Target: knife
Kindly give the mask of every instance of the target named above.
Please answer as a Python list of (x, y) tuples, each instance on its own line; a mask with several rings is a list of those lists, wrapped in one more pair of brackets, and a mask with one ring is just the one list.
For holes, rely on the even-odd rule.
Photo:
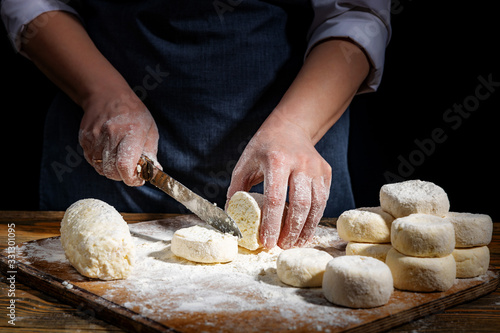
[(223, 210), (207, 200), (195, 193), (179, 182), (164, 172), (154, 165), (153, 161), (144, 155), (141, 155), (137, 169), (139, 177), (149, 182), (176, 200), (208, 224), (218, 230), (225, 233), (229, 233), (241, 238), (242, 234), (233, 219)]

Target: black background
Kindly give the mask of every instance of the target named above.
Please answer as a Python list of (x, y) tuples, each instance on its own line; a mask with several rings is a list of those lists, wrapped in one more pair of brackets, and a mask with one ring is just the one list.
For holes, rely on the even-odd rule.
[[(500, 83), (499, 19), (492, 2), (454, 2), (450, 5), (404, 0), (393, 1), (392, 16), (393, 35), (386, 54), (386, 65), (383, 80), (378, 92), (357, 96), (351, 107), (350, 168), (357, 206), (377, 206), (379, 188), (385, 183), (405, 179), (420, 179), (435, 182), (447, 191), (451, 204), (451, 210), (490, 214), (495, 221), (500, 221), (499, 180), (498, 156), (500, 137), (497, 124), (499, 108), (500, 85), (492, 92), (480, 87), (479, 93), (490, 95), (480, 101), (475, 95), (481, 78)], [(38, 210), (38, 176), (41, 154), (43, 125), (45, 113), (56, 89), (29, 61), (14, 53), (3, 28), (0, 32), (1, 76), (2, 161), (0, 173), (2, 189), (1, 210)], [(472, 110), (464, 113), (459, 122), (456, 114), (449, 110), (465, 104)]]

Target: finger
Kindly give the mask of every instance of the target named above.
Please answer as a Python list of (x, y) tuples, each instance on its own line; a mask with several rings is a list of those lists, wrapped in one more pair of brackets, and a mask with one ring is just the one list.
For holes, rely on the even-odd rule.
[(158, 144), (159, 139), (159, 135), (157, 127), (155, 123), (153, 122), (150, 128), (149, 128), (143, 150), (143, 154), (153, 161), (154, 165), (159, 168), (163, 170), (162, 166), (161, 166), (157, 160)]
[(117, 144), (115, 144), (114, 140), (108, 136), (104, 144), (104, 147), (102, 151), (102, 162), (103, 174), (108, 178), (113, 180), (120, 181), (121, 177), (116, 167), (117, 153)]
[(312, 196), (311, 207), (300, 236), (295, 244), (295, 246), (299, 247), (303, 246), (313, 238), (317, 227), (323, 215), (329, 197), (330, 189), (330, 180), (325, 180), (325, 177), (318, 177), (313, 180), (312, 185)]
[(265, 195), (262, 213), (262, 223), (260, 231), (260, 239), (265, 248), (272, 248), (277, 245), (282, 223), (283, 213), (286, 199), (287, 183), (288, 183), (289, 171), (281, 168), (270, 168), (271, 171), (267, 173), (264, 179), (264, 195)]
[(299, 238), (303, 229), (304, 225), (309, 213), (311, 206), (311, 178), (301, 171), (300, 173), (291, 175), (290, 180), (289, 203), (288, 211), (278, 244), (281, 248), (286, 249), (293, 247)]
[(136, 138), (130, 136), (126, 136), (120, 143), (117, 148), (116, 165), (116, 169), (121, 179), (126, 185), (131, 186), (140, 186), (144, 184), (144, 180), (139, 177), (137, 173), (137, 165), (143, 150), (143, 142), (139, 141), (138, 143)]
[(255, 170), (255, 165), (252, 163), (246, 163), (247, 160), (243, 157), (238, 162), (235, 167), (232, 173), (231, 178), (230, 184), (227, 193), (226, 208), (229, 201), (234, 194), (239, 191), (250, 191), (253, 186), (263, 181), (263, 179), (260, 175), (260, 169)]
[(101, 175), (103, 175), (102, 161), (102, 157), (101, 155), (102, 149), (97, 152), (96, 145), (92, 145), (90, 140), (89, 135), (85, 130), (80, 129), (78, 138), (80, 146), (82, 147), (83, 154), (86, 161)]

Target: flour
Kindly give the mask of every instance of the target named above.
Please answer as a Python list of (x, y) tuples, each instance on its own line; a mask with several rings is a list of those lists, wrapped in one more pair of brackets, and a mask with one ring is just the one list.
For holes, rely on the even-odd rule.
[[(248, 319), (251, 328), (261, 332), (270, 323), (278, 327), (284, 323), (287, 329), (329, 331), (333, 328), (344, 327), (361, 322), (360, 318), (349, 309), (334, 306), (325, 299), (320, 288), (299, 289), (288, 286), (279, 281), (276, 271), (276, 259), (282, 251), (279, 247), (268, 250), (251, 251), (241, 248), (235, 261), (225, 264), (199, 264), (176, 257), (170, 250), (170, 240), (177, 229), (191, 226), (202, 222), (192, 214), (170, 219), (129, 225), (136, 250), (136, 261), (132, 272), (126, 280), (106, 281), (90, 280), (82, 276), (72, 269), (64, 254), (59, 238), (54, 238), (22, 245), (18, 250), (24, 263), (50, 263), (54, 270), (48, 273), (63, 279), (63, 286), (68, 290), (91, 284), (100, 296), (114, 303), (125, 307), (150, 319), (162, 322), (184, 331), (200, 331), (204, 330), (230, 332), (241, 330), (241, 320), (224, 320), (228, 314), (232, 317), (244, 315), (255, 316)], [(318, 227), (316, 235), (308, 246), (329, 250), (339, 248), (345, 245), (333, 228)], [(191, 318), (195, 317), (204, 319), (200, 322)], [(180, 319), (182, 324), (175, 325)]]
[[(127, 280), (113, 281), (114, 288), (108, 288), (103, 297), (112, 300), (118, 296), (118, 290), (126, 289), (129, 294), (135, 296), (135, 300), (129, 300), (122, 305), (153, 319), (163, 319), (174, 318), (182, 314), (197, 313), (216, 314), (222, 311), (236, 314), (248, 311), (275, 311), (282, 318), (283, 322), (292, 322), (297, 318), (320, 327), (343, 326), (359, 321), (357, 317), (341, 313), (349, 310), (332, 306), (323, 296), (321, 288), (301, 289), (290, 287), (280, 282), (276, 273), (276, 259), (282, 251), (279, 247), (268, 250), (250, 251), (240, 247), (237, 259), (225, 264), (199, 264), (176, 257), (170, 250), (170, 240), (174, 231), (179, 227), (175, 224), (167, 225), (151, 223), (129, 225), (134, 238), (137, 254), (136, 266)], [(310, 246), (329, 247), (342, 242), (334, 229), (320, 227)], [(184, 227), (198, 222), (193, 216), (177, 218)]]

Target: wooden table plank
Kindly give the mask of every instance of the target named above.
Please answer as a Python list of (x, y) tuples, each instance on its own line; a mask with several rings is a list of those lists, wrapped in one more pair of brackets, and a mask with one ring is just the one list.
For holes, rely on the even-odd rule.
[[(16, 282), (16, 331), (23, 332), (43, 331), (50, 332), (73, 332), (78, 330), (84, 332), (121, 332), (121, 330), (94, 317), (91, 311), (82, 307), (76, 308), (63, 304), (52, 297), (27, 287)], [(406, 332), (410, 331), (429, 332), (449, 332), (455, 330), (474, 332), (498, 331), (500, 324), (500, 291), (498, 288), (495, 292), (470, 302), (453, 307), (440, 313), (416, 320), (391, 330), (389, 332)], [(6, 248), (8, 239), (6, 226), (10, 223), (15, 223), (15, 243), (22, 243), (27, 241), (59, 235), (59, 224), (64, 212), (38, 212), (0, 211), (0, 249)], [(500, 268), (500, 223), (495, 223), (493, 241), (489, 246), (491, 254), (491, 265), (498, 269)], [(128, 223), (165, 218), (174, 215), (170, 214), (122, 214)], [(0, 304), (8, 304), (8, 284), (5, 277), (0, 274)], [(0, 309), (0, 331), (12, 331), (12, 326), (7, 323), (7, 308), (3, 305)]]

